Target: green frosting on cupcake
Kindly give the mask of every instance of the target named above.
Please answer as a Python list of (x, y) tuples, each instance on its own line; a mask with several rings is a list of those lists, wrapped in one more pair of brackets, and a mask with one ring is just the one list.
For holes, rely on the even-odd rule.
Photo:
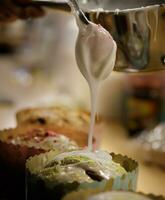
[(122, 175), (127, 173), (125, 169), (119, 164), (114, 162), (111, 157), (107, 152), (99, 151), (96, 152), (82, 151), (83, 150), (79, 151), (69, 152), (58, 155), (45, 166), (40, 170), (37, 173), (39, 177), (47, 182), (54, 182), (58, 183), (69, 182), (80, 182), (78, 183), (86, 182), (91, 183), (89, 182), (97, 181), (108, 180), (117, 176), (122, 176)]

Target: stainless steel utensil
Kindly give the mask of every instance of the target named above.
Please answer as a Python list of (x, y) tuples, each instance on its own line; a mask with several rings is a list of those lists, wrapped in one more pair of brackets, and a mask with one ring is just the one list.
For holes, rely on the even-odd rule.
[(88, 25), (90, 23), (88, 19), (87, 19), (85, 15), (79, 6), (77, 0), (69, 0), (68, 3), (69, 5), (70, 3), (70, 5), (73, 9), (73, 10), (75, 13), (76, 19), (78, 16), (79, 20), (77, 20), (81, 22), (80, 23)]
[[(110, 32), (113, 36), (117, 43), (118, 47), (117, 59), (114, 71), (129, 72), (138, 72), (158, 70), (165, 70), (165, 42), (164, 38), (165, 32), (165, 0), (138, 0), (134, 1), (130, 0), (122, 0), (122, 4), (120, 0), (81, 0), (79, 2), (88, 19), (96, 23), (99, 23)], [(66, 1), (60, 0), (34, 0), (33, 3), (39, 5), (37, 4), (44, 6), (48, 8), (66, 11), (70, 11), (71, 10), (69, 6)]]

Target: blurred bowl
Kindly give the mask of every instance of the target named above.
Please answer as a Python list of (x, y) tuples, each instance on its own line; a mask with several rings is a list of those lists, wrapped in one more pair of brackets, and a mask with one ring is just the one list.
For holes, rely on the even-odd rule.
[[(114, 70), (118, 71), (131, 72), (151, 71), (156, 70), (161, 70), (165, 69), (165, 45), (163, 45), (163, 38), (165, 34), (165, 4), (164, 0), (138, 0), (134, 1), (130, 0), (123, 0), (122, 2), (119, 0), (79, 0), (81, 7), (85, 13), (88, 18), (93, 22), (101, 24), (105, 28), (112, 34), (117, 43), (118, 47), (117, 59), (116, 64)], [(64, 0), (53, 0), (55, 1), (47, 0), (35, 0), (35, 2), (41, 5), (51, 8), (59, 10), (71, 11), (69, 7)]]

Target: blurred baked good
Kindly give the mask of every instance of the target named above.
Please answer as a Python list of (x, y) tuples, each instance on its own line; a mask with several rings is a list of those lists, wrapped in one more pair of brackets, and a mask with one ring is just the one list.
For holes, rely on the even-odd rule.
[(14, 21), (17, 19), (22, 19), (33, 18), (40, 17), (44, 15), (44, 12), (42, 8), (38, 6), (35, 6), (31, 4), (31, 0), (1, 0), (0, 9), (0, 23), (5, 23)]
[(16, 115), (18, 126), (21, 124), (38, 124), (42, 126), (49, 125), (53, 124), (59, 127), (67, 126), (75, 129), (81, 131), (88, 132), (89, 126), (90, 117), (90, 113), (86, 111), (76, 109), (72, 109), (67, 107), (42, 107), (40, 108), (36, 108), (26, 109), (19, 111)]
[[(0, 158), (2, 158), (6, 160), (6, 161), (10, 163), (10, 162), (20, 166), (24, 165), (27, 158), (36, 154), (37, 154), (51, 150), (62, 150), (59, 148), (61, 148), (60, 144), (64, 146), (62, 146), (64, 151), (67, 149), (71, 149), (77, 146), (83, 147), (87, 145), (87, 134), (86, 134), (82, 132), (78, 132), (73, 129), (63, 126), (65, 127), (47, 126), (41, 127), (38, 125), (23, 125), (14, 129), (10, 129), (6, 130), (0, 132)], [(70, 144), (71, 148), (69, 146)]]
[(72, 129), (73, 128), (65, 127), (47, 126), (41, 127), (41, 125), (33, 125), (27, 124), (29, 125), (23, 125), (18, 127), (14, 129), (10, 129), (6, 130), (0, 132), (0, 179), (4, 181), (1, 181), (0, 184), (1, 191), (0, 198), (2, 194), (3, 196), (13, 197), (17, 199), (24, 199), (25, 193), (25, 165), (26, 159), (37, 154), (40, 154), (52, 150), (52, 149), (58, 153), (68, 150), (79, 149), (78, 145), (82, 147), (86, 146), (88, 137), (86, 133)]

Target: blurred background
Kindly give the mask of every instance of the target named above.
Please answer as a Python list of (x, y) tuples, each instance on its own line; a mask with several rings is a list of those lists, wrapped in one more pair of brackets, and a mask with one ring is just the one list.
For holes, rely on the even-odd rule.
[[(90, 106), (89, 91), (87, 83), (80, 73), (75, 62), (74, 49), (76, 38), (78, 31), (74, 18), (71, 15), (61, 12), (51, 13), (42, 18), (24, 21), (18, 20), (10, 24), (4, 24), (0, 25), (0, 129), (15, 127), (15, 112), (23, 108), (41, 106), (68, 105), (68, 106), (90, 110)], [(138, 190), (148, 193), (165, 194), (164, 186), (165, 184), (165, 172), (163, 168), (165, 167), (165, 129), (164, 125), (165, 117), (165, 71), (161, 71), (144, 74), (131, 74), (115, 72), (106, 80), (102, 84), (98, 102), (98, 112), (104, 120), (104, 125), (101, 133), (102, 137), (101, 148), (119, 153), (126, 154), (140, 161), (140, 176), (138, 186)]]

